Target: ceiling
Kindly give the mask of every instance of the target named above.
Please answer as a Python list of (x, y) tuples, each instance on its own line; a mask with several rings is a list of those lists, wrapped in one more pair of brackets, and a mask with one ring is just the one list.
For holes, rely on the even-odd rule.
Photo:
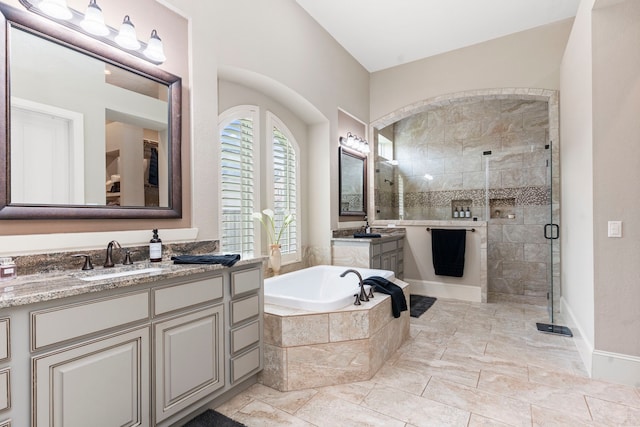
[(529, 29), (574, 17), (581, 0), (296, 0), (325, 30), (370, 72), (377, 71)]

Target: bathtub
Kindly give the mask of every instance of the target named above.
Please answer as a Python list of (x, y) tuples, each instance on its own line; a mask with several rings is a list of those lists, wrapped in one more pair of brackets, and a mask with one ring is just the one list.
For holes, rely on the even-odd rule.
[[(324, 265), (320, 265), (269, 278), (264, 280), (264, 300), (266, 304), (272, 304), (316, 312), (325, 312), (344, 308), (355, 302), (354, 294), (359, 293), (359, 284), (358, 277), (351, 272), (341, 279), (340, 274), (351, 267)], [(362, 268), (352, 268), (359, 272), (363, 279), (372, 276), (380, 276), (391, 280), (395, 279), (392, 271)], [(365, 286), (368, 292), (369, 286)]]

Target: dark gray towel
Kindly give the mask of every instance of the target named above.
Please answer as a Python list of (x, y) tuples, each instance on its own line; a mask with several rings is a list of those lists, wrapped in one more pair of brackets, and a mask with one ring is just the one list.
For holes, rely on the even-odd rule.
[(174, 264), (221, 264), (225, 266), (230, 267), (234, 265), (242, 257), (238, 254), (230, 254), (226, 255), (186, 255), (172, 256), (171, 258), (174, 262)]
[(464, 272), (466, 236), (466, 230), (462, 229), (431, 229), (432, 249), (432, 259), (436, 275), (458, 277), (462, 277)]
[(381, 234), (375, 233), (354, 233), (353, 237), (356, 238), (381, 238)]
[(373, 287), (374, 291), (386, 294), (391, 296), (392, 313), (395, 318), (400, 317), (402, 311), (407, 311), (407, 306), (406, 299), (403, 291), (401, 287), (380, 276), (372, 276), (363, 280), (363, 283)]

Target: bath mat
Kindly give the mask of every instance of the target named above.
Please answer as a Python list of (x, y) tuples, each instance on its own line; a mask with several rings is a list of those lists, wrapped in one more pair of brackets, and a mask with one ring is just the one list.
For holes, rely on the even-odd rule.
[(203, 413), (199, 415), (182, 426), (185, 427), (247, 427), (246, 425), (233, 420), (224, 415), (213, 410), (208, 410)]
[(410, 295), (410, 316), (418, 318), (432, 306), (437, 299), (438, 298), (419, 295)]

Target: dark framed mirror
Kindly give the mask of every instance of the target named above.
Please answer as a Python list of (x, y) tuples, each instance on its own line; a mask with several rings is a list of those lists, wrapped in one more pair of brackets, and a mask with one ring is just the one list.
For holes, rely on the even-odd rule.
[(5, 58), (0, 67), (0, 108), (5, 118), (0, 124), (0, 219), (180, 218), (182, 213), (181, 142), (181, 78), (161, 70), (157, 66), (117, 48), (33, 13), (0, 3), (0, 23), (4, 30), (0, 35), (0, 48)]
[(356, 151), (348, 149), (344, 147), (339, 147), (339, 198), (340, 202), (339, 213), (340, 216), (365, 216), (367, 203), (366, 199), (367, 187), (366, 156)]

